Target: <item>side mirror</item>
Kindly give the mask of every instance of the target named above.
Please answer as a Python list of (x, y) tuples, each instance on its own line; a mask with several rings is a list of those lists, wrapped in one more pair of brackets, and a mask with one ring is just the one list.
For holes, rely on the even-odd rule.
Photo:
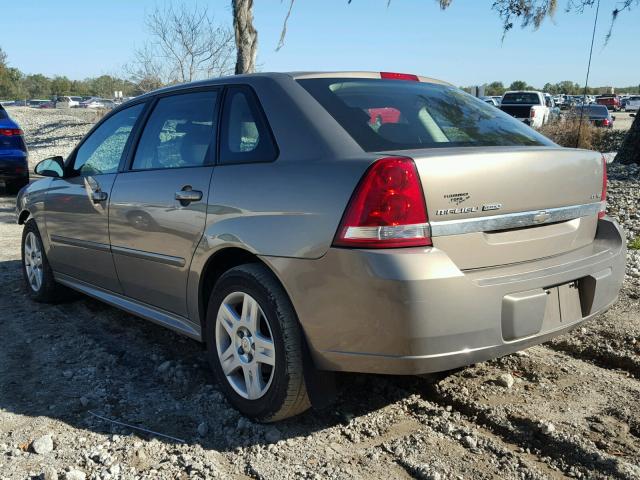
[(616, 120), (616, 116), (614, 115), (611, 116), (613, 122), (614, 121)]
[(43, 160), (38, 163), (33, 171), (38, 175), (45, 176), (45, 177), (62, 178), (64, 174), (64, 161), (63, 157), (59, 156), (55, 156)]

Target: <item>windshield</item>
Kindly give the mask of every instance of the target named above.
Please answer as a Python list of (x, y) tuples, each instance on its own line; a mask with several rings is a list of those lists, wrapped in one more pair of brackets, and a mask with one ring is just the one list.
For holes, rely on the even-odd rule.
[(454, 87), (429, 83), (394, 80), (345, 78), (317, 78), (299, 80), (300, 84), (325, 108), (366, 152), (461, 146), (543, 146), (554, 145), (548, 139), (494, 107)]

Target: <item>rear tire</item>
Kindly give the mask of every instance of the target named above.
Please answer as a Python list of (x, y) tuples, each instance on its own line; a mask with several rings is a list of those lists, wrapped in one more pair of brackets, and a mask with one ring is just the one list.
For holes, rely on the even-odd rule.
[(35, 221), (32, 219), (26, 222), (23, 230), (21, 252), (23, 277), (28, 295), (35, 301), (43, 303), (56, 303), (68, 298), (68, 289), (56, 282), (45, 252), (40, 234)]
[(205, 337), (208, 360), (221, 389), (231, 404), (244, 415), (260, 422), (275, 422), (302, 413), (311, 406), (307, 393), (303, 370), (303, 338), (293, 306), (279, 282), (265, 266), (258, 264), (248, 264), (232, 268), (220, 277), (214, 288), (209, 301), (206, 320)]

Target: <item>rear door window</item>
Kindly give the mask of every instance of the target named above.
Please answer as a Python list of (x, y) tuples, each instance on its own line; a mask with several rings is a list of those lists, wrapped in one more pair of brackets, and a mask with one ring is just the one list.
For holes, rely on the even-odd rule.
[(379, 79), (339, 78), (313, 78), (298, 81), (335, 119), (365, 151), (384, 151), (461, 146), (499, 146), (554, 145), (548, 139), (496, 108), (454, 87), (432, 83)]

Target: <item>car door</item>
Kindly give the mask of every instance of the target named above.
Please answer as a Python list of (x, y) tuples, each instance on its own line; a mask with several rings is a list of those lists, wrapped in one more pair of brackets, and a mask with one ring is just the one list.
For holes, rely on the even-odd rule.
[(45, 198), (45, 221), (51, 247), (47, 255), (54, 271), (117, 293), (121, 292), (110, 250), (108, 226), (109, 196), (121, 162), (125, 156), (131, 139), (131, 134), (145, 106), (144, 102), (119, 111), (102, 122), (85, 138), (68, 160), (64, 178), (54, 178)]
[(112, 190), (110, 209), (110, 239), (116, 270), (126, 296), (176, 314), (186, 316), (186, 285), (191, 259), (204, 231), (209, 187), (215, 159), (219, 92), (215, 88), (167, 95), (158, 98), (141, 133), (130, 167), (118, 175)]

